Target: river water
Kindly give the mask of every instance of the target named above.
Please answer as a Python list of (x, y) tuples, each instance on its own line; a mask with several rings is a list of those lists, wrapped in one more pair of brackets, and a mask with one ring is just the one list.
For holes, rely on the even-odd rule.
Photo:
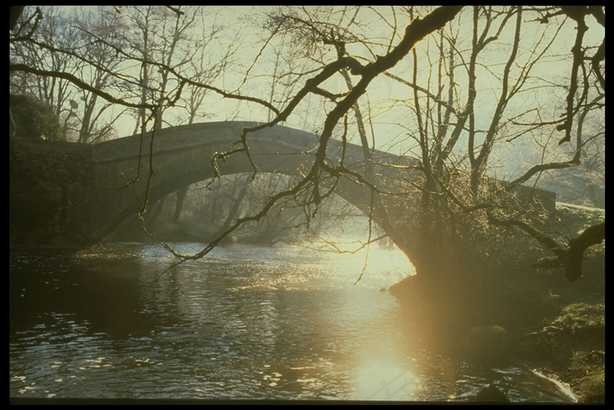
[[(536, 376), (525, 366), (486, 370), (473, 368), (426, 349), (410, 349), (412, 335), (405, 331), (398, 302), (383, 289), (410, 273), (412, 269), (400, 251), (376, 247), (353, 254), (338, 254), (316, 251), (307, 247), (286, 245), (272, 248), (238, 245), (218, 248), (205, 259), (186, 262), (169, 271), (164, 270), (175, 260), (159, 245), (120, 243), (80, 252), (76, 255), (12, 253), (10, 260), (10, 397), (68, 398), (231, 399), (376, 400), (403, 400), (422, 401), (467, 400), (488, 383), (496, 383), (514, 401), (564, 402), (573, 400)], [(182, 252), (200, 250), (200, 244), (173, 244)], [(363, 278), (354, 285), (367, 259)]]

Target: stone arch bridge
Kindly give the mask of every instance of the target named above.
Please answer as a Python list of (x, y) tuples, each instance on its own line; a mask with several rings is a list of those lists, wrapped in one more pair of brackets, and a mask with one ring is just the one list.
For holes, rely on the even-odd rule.
[[(149, 155), (152, 136), (135, 135), (94, 145), (67, 143), (30, 142), (19, 140), (11, 140), (11, 245), (16, 246), (37, 246), (87, 247), (109, 234), (125, 219), (136, 213), (143, 203), (149, 171)], [(155, 133), (152, 146), (154, 171), (149, 192), (150, 203), (164, 196), (196, 182), (213, 177), (214, 173), (210, 159), (214, 153), (230, 150), (239, 137), (242, 128), (258, 125), (252, 122), (210, 122), (163, 129)], [(280, 126), (263, 129), (249, 135), (250, 150), (259, 171), (297, 175), (312, 164), (318, 137), (312, 133)], [(410, 181), (418, 177), (420, 171), (412, 170), (412, 165), (418, 165), (418, 160), (374, 150), (371, 160), (374, 172), (374, 185), (384, 191), (394, 192), (399, 181)], [(412, 236), (405, 227), (415, 220), (416, 198), (405, 198), (400, 202), (398, 195), (381, 195), (381, 206), (387, 209), (388, 219), (401, 228), (389, 233), (393, 241), (407, 253), (411, 247)], [(342, 176), (336, 188), (336, 193), (365, 213), (369, 213), (372, 206), (370, 187)], [(221, 175), (253, 171), (245, 154), (240, 152), (219, 163)], [(347, 143), (344, 166), (366, 176), (366, 165), (360, 145)], [(546, 209), (554, 211), (555, 197), (553, 193), (521, 187), (520, 194), (533, 196), (543, 203)], [(342, 149), (340, 141), (330, 140), (327, 157), (334, 162), (339, 160)], [(384, 226), (375, 211), (374, 220)]]

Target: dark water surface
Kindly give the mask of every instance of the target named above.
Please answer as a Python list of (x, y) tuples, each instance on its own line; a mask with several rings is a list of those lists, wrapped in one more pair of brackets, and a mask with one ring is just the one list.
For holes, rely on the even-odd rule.
[[(365, 259), (365, 252), (341, 256), (298, 247), (264, 248), (240, 245), (216, 249), (209, 258), (184, 263), (170, 272), (160, 273), (174, 260), (159, 246), (136, 244), (114, 244), (72, 256), (12, 253), (10, 265), (10, 397), (54, 398), (275, 399), (398, 400), (466, 400), (491, 381), (500, 386), (515, 401), (546, 401), (563, 402), (572, 400), (549, 384), (544, 384), (522, 366), (495, 370), (479, 370), (453, 362), (450, 358), (424, 349), (410, 350), (412, 335), (403, 329), (398, 302), (382, 289), (401, 279), (410, 269), (402, 253), (394, 250), (371, 248), (364, 279), (354, 286)], [(183, 251), (200, 249), (198, 244), (176, 244)]]

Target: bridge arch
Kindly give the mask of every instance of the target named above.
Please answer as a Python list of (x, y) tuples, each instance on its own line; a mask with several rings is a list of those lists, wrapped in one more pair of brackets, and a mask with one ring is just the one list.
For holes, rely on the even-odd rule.
[[(93, 187), (90, 215), (94, 222), (94, 236), (98, 239), (109, 234), (124, 220), (135, 213), (143, 204), (149, 167), (149, 154), (151, 146), (154, 173), (151, 179), (148, 200), (152, 203), (159, 198), (195, 183), (215, 176), (211, 160), (213, 153), (231, 150), (243, 128), (258, 125), (252, 122), (210, 122), (164, 129), (156, 132), (152, 137), (150, 133), (144, 137), (137, 135), (98, 144), (93, 149)], [(248, 141), (252, 158), (260, 172), (277, 173), (295, 176), (307, 171), (314, 161), (318, 138), (315, 134), (287, 127), (276, 126), (265, 128), (249, 135)], [(371, 207), (371, 188), (345, 178), (341, 178), (336, 189), (336, 194), (368, 215)], [(220, 163), (219, 169), (221, 175), (253, 172), (245, 153), (239, 153)], [(365, 170), (362, 147), (353, 144), (346, 144), (344, 164), (355, 170)], [(416, 160), (402, 158), (385, 152), (377, 151), (373, 155), (382, 163), (407, 164)], [(334, 162), (340, 158), (342, 147), (340, 141), (330, 140), (327, 155)], [(379, 173), (390, 173), (390, 168), (382, 167)], [(375, 221), (382, 226), (381, 221), (375, 216)]]
[[(24, 232), (13, 242), (18, 243), (76, 248), (86, 247), (109, 235), (127, 216), (135, 214), (142, 206), (147, 188), (151, 148), (154, 173), (150, 182), (149, 199), (154, 200), (191, 184), (215, 176), (210, 159), (214, 153), (228, 151), (239, 140), (242, 129), (258, 124), (251, 122), (214, 122), (167, 128), (145, 136), (136, 135), (95, 145), (68, 143), (35, 143), (15, 142), (17, 156), (11, 165), (11, 187), (23, 188), (11, 194), (11, 213), (21, 212), (10, 232)], [(416, 222), (420, 220), (419, 188), (413, 196), (400, 182), (422, 177), (419, 171), (409, 171), (420, 161), (375, 150), (371, 155), (375, 183), (382, 191), (395, 192), (403, 191), (402, 195), (380, 195), (381, 203), (375, 206), (374, 220), (387, 232), (400, 250), (406, 254), (414, 266), (427, 265), (431, 259), (442, 259), (440, 254), (433, 253), (429, 239), (414, 235)], [(251, 134), (248, 139), (253, 158), (261, 171), (295, 175), (311, 167), (319, 138), (311, 133), (282, 126), (266, 127)], [(336, 187), (336, 193), (365, 213), (369, 213), (371, 192), (369, 187), (344, 177)], [(348, 143), (345, 147), (345, 166), (363, 175), (366, 167), (361, 146)], [(252, 171), (244, 153), (238, 153), (220, 165), (222, 175)], [(519, 193), (535, 197), (554, 215), (555, 194), (526, 187), (518, 187)], [(330, 140), (328, 146), (327, 159), (333, 162), (339, 159), (343, 147), (340, 141)], [(386, 209), (387, 218), (380, 219), (379, 208)], [(389, 167), (391, 163), (402, 167)]]
[[(158, 208), (154, 211), (157, 217), (155, 226), (149, 223), (150, 230), (158, 232), (157, 237), (163, 238), (167, 234), (171, 238), (176, 234), (184, 233), (197, 242), (212, 238), (228, 221), (228, 213), (231, 209), (235, 218), (250, 216), (258, 212), (267, 198), (290, 187), (297, 180), (291, 180), (292, 173), (274, 173), (259, 171), (254, 181), (255, 185), (249, 186), (251, 173), (224, 174), (219, 177), (200, 181), (190, 186), (185, 201), (191, 205), (185, 207), (180, 219), (175, 219), (177, 203), (173, 199), (164, 203), (164, 211)], [(323, 208), (314, 215), (314, 226), (323, 227), (327, 233), (337, 232), (345, 239), (352, 241), (359, 238), (366, 241), (368, 226), (368, 213), (358, 208), (334, 190), (322, 202)], [(304, 214), (299, 201), (295, 201), (290, 197), (288, 202), (282, 201), (278, 203), (283, 211), (277, 208), (263, 218), (266, 222), (263, 227), (279, 222), (282, 231), (300, 222), (296, 217)], [(121, 237), (127, 238), (134, 234), (140, 235), (141, 230), (137, 221), (133, 219), (129, 219)], [(377, 220), (372, 220), (372, 239), (382, 234), (385, 230)], [(258, 232), (251, 232), (252, 227), (240, 233), (238, 237), (258, 238)], [(324, 184), (322, 191), (332, 188), (330, 184)], [(324, 224), (319, 226), (319, 217), (325, 217)], [(352, 224), (349, 230), (339, 224)], [(288, 219), (283, 215), (279, 215), (280, 211), (287, 214)], [(291, 235), (292, 240), (302, 240)], [(257, 196), (257, 202), (250, 201)], [(266, 240), (265, 235), (259, 238)]]

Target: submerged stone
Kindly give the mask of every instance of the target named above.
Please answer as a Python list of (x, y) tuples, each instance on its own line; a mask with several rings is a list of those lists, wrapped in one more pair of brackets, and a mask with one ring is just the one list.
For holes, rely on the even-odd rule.
[(475, 397), (474, 401), (478, 402), (489, 403), (509, 403), (510, 401), (502, 391), (492, 384), (491, 384), (480, 391)]

